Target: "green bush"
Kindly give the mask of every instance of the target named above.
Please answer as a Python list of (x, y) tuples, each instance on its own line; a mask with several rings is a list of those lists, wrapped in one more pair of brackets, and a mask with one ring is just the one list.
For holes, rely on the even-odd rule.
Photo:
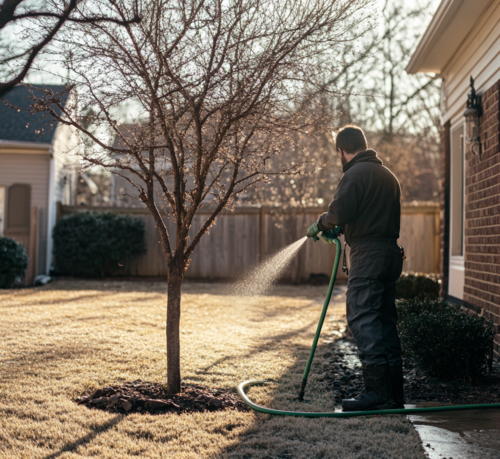
[(427, 300), (422, 300), (399, 301), (397, 305), (399, 321), (398, 325), (402, 346), (405, 354), (413, 357), (424, 371), (429, 375), (444, 379), (452, 379), (470, 382), (477, 380), (486, 372), (488, 357), (493, 340), (494, 334), (492, 322), (483, 317), (462, 312), (459, 306), (440, 300)]
[(0, 237), (0, 288), (10, 288), (22, 277), (28, 265), (28, 257), (25, 249), (22, 245), (10, 238), (6, 237)]
[(410, 299), (418, 297), (421, 298), (438, 298), (439, 296), (440, 283), (436, 275), (432, 274), (416, 273), (417, 274), (407, 273), (403, 273), (396, 283), (396, 298), (403, 299)]
[(144, 222), (141, 218), (109, 213), (76, 213), (67, 216), (58, 221), (54, 229), (54, 259), (55, 273), (64, 275), (92, 277), (118, 274), (121, 266), (128, 257), (145, 253), (145, 229)]

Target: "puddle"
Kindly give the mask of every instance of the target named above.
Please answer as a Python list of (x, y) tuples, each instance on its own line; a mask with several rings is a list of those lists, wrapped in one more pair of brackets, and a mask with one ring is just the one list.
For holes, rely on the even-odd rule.
[[(471, 410), (451, 412), (440, 412), (421, 415), (408, 415), (409, 420), (413, 423), (421, 438), (424, 448), (430, 459), (439, 459), (500, 458), (500, 409), (484, 409), (482, 410)], [(442, 406), (435, 403), (420, 403), (416, 405), (406, 405), (407, 408), (419, 407)]]

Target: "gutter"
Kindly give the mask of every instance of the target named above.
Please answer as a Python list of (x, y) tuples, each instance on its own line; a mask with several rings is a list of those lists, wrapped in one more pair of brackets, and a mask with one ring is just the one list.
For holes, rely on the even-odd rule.
[(31, 142), (9, 141), (4, 140), (0, 140), (0, 153), (18, 153), (22, 154), (37, 153), (45, 153), (50, 154), (52, 146), (51, 143)]
[[(419, 67), (424, 56), (428, 52), (428, 48), (432, 46), (431, 42), (439, 37), (448, 26), (460, 6), (464, 0), (442, 0), (437, 10), (434, 14), (431, 21), (422, 37), (418, 45), (405, 69), (407, 73), (412, 74), (419, 73)], [(449, 11), (453, 8), (453, 11)]]

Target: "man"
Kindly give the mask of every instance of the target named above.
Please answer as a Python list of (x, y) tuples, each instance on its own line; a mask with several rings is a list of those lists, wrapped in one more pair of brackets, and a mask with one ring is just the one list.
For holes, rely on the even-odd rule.
[[(363, 132), (358, 126), (348, 125), (339, 130), (336, 136), (336, 147), (342, 163), (344, 173), (329, 208), (307, 232), (315, 236), (321, 231), (332, 230), (339, 226), (344, 228), (345, 238), (351, 249), (349, 276), (346, 301), (348, 325), (355, 339), (362, 364), (365, 392), (357, 398), (342, 401), (343, 411), (357, 411), (404, 408), (403, 377), (400, 341), (396, 330), (397, 316), (395, 302), (395, 283), (402, 271), (402, 254), (397, 244), (400, 228), (400, 186), (396, 177), (386, 168), (373, 150), (369, 149)], [(323, 242), (328, 242), (328, 238), (322, 238)]]

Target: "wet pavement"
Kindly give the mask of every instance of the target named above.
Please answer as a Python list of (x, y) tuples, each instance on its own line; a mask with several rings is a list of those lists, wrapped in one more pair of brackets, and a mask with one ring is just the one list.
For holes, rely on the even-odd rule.
[[(423, 415), (408, 415), (409, 420), (413, 423), (421, 438), (424, 448), (430, 459), (439, 459), (500, 458), (500, 409), (483, 409), (481, 410), (473, 410), (431, 413)], [(440, 406), (435, 403), (420, 403), (416, 405), (406, 405), (407, 408), (419, 407)]]

